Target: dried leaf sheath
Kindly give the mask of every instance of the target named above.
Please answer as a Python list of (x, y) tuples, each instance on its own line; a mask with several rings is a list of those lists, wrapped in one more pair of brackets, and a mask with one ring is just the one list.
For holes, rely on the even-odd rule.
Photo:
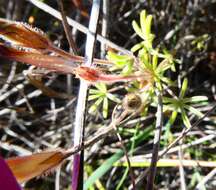
[(20, 51), (16, 49), (10, 47), (6, 47), (4, 44), (0, 44), (0, 56), (11, 59), (17, 61), (26, 63), (39, 67), (45, 68), (51, 71), (56, 71), (66, 73), (72, 73), (73, 68), (76, 67), (78, 66), (70, 60), (68, 59), (64, 59), (60, 57), (56, 56), (53, 56), (37, 53), (23, 51)]

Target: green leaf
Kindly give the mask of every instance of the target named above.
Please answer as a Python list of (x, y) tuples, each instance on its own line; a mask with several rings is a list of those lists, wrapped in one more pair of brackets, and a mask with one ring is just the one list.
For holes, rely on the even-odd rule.
[(183, 101), (185, 103), (193, 103), (205, 101), (208, 101), (208, 97), (204, 96), (192, 96), (194, 97), (184, 98)]
[[(154, 70), (156, 70), (158, 62), (158, 58), (157, 54), (154, 54), (153, 57), (152, 61), (153, 69)], [(158, 50), (157, 49), (157, 51), (158, 51)]]
[(116, 153), (111, 157), (104, 162), (100, 167), (96, 169), (93, 173), (86, 181), (84, 185), (84, 190), (88, 190), (96, 181), (98, 179), (104, 175), (112, 166), (115, 162), (119, 160), (124, 154), (122, 150), (118, 150), (120, 151), (116, 151), (118, 152)]
[(150, 41), (150, 38), (152, 40), (154, 35), (151, 34), (151, 29), (152, 19), (153, 19), (152, 15), (148, 15), (146, 19), (146, 30), (145, 28), (146, 32), (146, 35)]
[(126, 55), (121, 55), (114, 53), (110, 51), (108, 51), (107, 56), (108, 60), (116, 62), (125, 62), (133, 60), (132, 59), (130, 56)]
[(98, 98), (101, 97), (101, 94), (96, 94), (92, 95), (89, 95), (88, 97), (88, 101), (90, 101)]
[(176, 82), (171, 80), (172, 79), (170, 79), (166, 77), (160, 77), (161, 82), (162, 81), (170, 86), (176, 86)]
[(131, 50), (133, 53), (142, 48), (143, 46), (143, 42), (136, 44), (131, 48)]
[(179, 97), (180, 97), (181, 100), (185, 95), (187, 88), (188, 84), (188, 80), (185, 78), (183, 82), (182, 86)]
[(177, 101), (179, 101), (174, 98), (164, 97), (163, 98), (163, 102), (165, 103), (169, 103), (176, 104)]
[(171, 116), (168, 122), (170, 125), (170, 126), (173, 125), (173, 124), (175, 121), (177, 117), (178, 113), (177, 111), (173, 111)]
[(89, 92), (89, 94), (99, 94), (101, 92), (97, 89), (90, 89)]
[(138, 25), (136, 21), (132, 21), (132, 26), (137, 35), (138, 35), (144, 40), (145, 40), (145, 36), (143, 34), (141, 29)]
[(133, 65), (132, 63), (128, 63), (124, 68), (123, 67), (122, 74), (127, 75), (131, 74), (132, 73)]
[(119, 103), (121, 103), (121, 100), (114, 95), (110, 93), (108, 93), (107, 95), (107, 99), (108, 98), (114, 102)]
[(184, 105), (184, 108), (188, 110), (192, 113), (200, 118), (204, 116), (204, 114), (201, 114), (203, 113), (191, 106), (185, 105)]
[(96, 100), (98, 101), (95, 101), (93, 105), (89, 108), (89, 113), (93, 113), (97, 110), (99, 105), (102, 103), (103, 99), (103, 97), (101, 97)]
[(146, 10), (142, 10), (144, 11), (141, 11), (140, 16), (140, 24), (142, 32), (146, 37), (146, 17), (147, 13), (146, 15)]
[(107, 91), (106, 84), (102, 83), (96, 83), (95, 86), (99, 91), (105, 94), (107, 93)]
[(191, 124), (188, 117), (187, 116), (184, 109), (181, 109), (181, 114), (182, 120), (184, 124), (187, 128), (190, 128), (191, 126)]
[(104, 98), (103, 103), (103, 117), (106, 118), (107, 118), (108, 114), (108, 98)]

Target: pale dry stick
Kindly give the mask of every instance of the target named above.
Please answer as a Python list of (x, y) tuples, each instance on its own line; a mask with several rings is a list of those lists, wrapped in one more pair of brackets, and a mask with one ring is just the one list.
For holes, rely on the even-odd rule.
[[(27, 129), (28, 129), (27, 127), (23, 125), (22, 121), (21, 121), (17, 118), (16, 114), (14, 114), (13, 115), (14, 110), (13, 112), (12, 110), (11, 115), (13, 114), (12, 122), (13, 121), (17, 126), (17, 127), (27, 135), (33, 139), (34, 139), (36, 144), (41, 144), (46, 147), (50, 148), (54, 148), (55, 147), (51, 144), (47, 142), (41, 138), (40, 138), (36, 136), (31, 132), (28, 131)], [(34, 147), (35, 149), (35, 144)]]
[(18, 84), (11, 89), (9, 90), (5, 93), (0, 96), (0, 102), (4, 101), (6, 99), (11, 95), (17, 92), (22, 89), (28, 84), (30, 83), (28, 81), (24, 81), (22, 84)]
[(24, 92), (22, 88), (20, 91), (19, 91), (21, 95), (25, 100), (26, 105), (30, 113), (33, 114), (34, 112), (34, 110), (30, 103), (28, 98), (26, 94)]
[[(109, 19), (108, 21), (109, 17), (109, 12), (110, 0), (103, 0), (102, 11), (103, 11), (102, 26), (101, 34), (105, 39), (107, 36), (108, 32), (108, 28), (109, 22), (108, 24)], [(101, 46), (101, 58), (104, 58), (106, 53), (106, 46), (102, 41)]]
[[(195, 140), (189, 144), (185, 144), (181, 145), (181, 149), (183, 150), (190, 147), (203, 143), (207, 141), (208, 141), (212, 140), (216, 138), (216, 134), (210, 134), (208, 135), (203, 137), (196, 140)], [(173, 153), (179, 150), (180, 148), (180, 146), (177, 146), (172, 148), (167, 152), (168, 154)], [(148, 154), (144, 155), (144, 158), (150, 158), (151, 156), (151, 154)], [(160, 155), (162, 154), (164, 150), (163, 150), (159, 152), (159, 156)]]
[[(192, 142), (191, 144), (183, 145), (181, 146), (182, 150), (198, 144), (211, 140), (216, 138), (216, 135), (215, 134), (211, 134), (209, 135)], [(144, 180), (148, 172), (148, 169), (146, 169), (143, 174), (139, 176), (136, 180), (136, 184), (140, 183), (143, 178)], [(167, 153), (172, 153), (178, 151), (180, 148), (180, 146), (179, 146), (169, 149)], [(191, 161), (183, 160), (183, 165), (186, 166), (192, 166), (192, 164), (185, 164), (187, 161), (187, 163)], [(153, 154), (149, 154), (141, 157), (143, 157), (143, 159), (151, 158), (151, 155)], [(195, 162), (197, 163), (196, 165), (193, 161), (194, 166), (193, 164), (194, 167), (200, 165), (202, 164), (199, 162)], [(165, 151), (160, 151), (159, 154), (159, 160), (162, 156), (160, 155)], [(129, 189), (131, 190), (132, 188), (130, 185)], [(211, 166), (207, 166), (205, 167), (209, 167)]]
[[(33, 150), (35, 150), (36, 147), (40, 147), (42, 144), (44, 148), (45, 147), (46, 147), (50, 149), (56, 148), (56, 146), (52, 144), (51, 144), (44, 140), (44, 138), (35, 136), (32, 132), (28, 131), (28, 127), (26, 126), (25, 125), (22, 120), (19, 120), (16, 115), (17, 114), (13, 114), (14, 111), (12, 111), (13, 116), (12, 120), (14, 124), (15, 123), (20, 130), (24, 132), (24, 133), (30, 137), (31, 137), (32, 140), (27, 139), (28, 141), (29, 142), (28, 144), (26, 141), (25, 144), (29, 145), (30, 142), (31, 143), (33, 143), (33, 146), (30, 148)], [(42, 150), (38, 148), (37, 150), (39, 151), (43, 151)], [(19, 136), (21, 135), (17, 135), (17, 138), (21, 138)], [(27, 125), (31, 125), (30, 123)], [(62, 127), (61, 129), (63, 130)]]
[[(62, 20), (60, 12), (57, 11), (51, 7), (44, 3), (38, 0), (26, 0), (45, 12), (53, 16), (59, 20)], [(97, 35), (97, 40), (103, 43), (112, 48), (124, 53), (125, 54), (131, 55), (133, 54), (129, 51), (108, 40), (102, 36), (98, 34)], [(73, 27), (78, 29), (80, 31), (86, 34), (88, 33), (88, 28), (87, 28), (81, 24), (68, 17), (67, 18), (69, 25)]]
[[(132, 15), (133, 13), (136, 14), (138, 14), (136, 13), (140, 10), (138, 10), (141, 6), (142, 3), (138, 3), (133, 7), (130, 8), (132, 9), (128, 9), (130, 10), (126, 12), (119, 18), (118, 19), (116, 22), (121, 22), (122, 21), (125, 19), (126, 19)], [(115, 23), (115, 22), (113, 23), (114, 25)]]
[[(24, 88), (26, 84), (29, 84), (27, 83), (29, 82), (25, 81), (21, 84), (19, 84), (15, 86), (10, 90), (6, 92), (0, 96), (0, 102), (4, 101), (5, 100), (11, 95), (17, 92), (18, 92), (23, 96), (23, 100), (24, 99), (27, 106), (30, 112), (30, 113), (34, 113), (34, 111), (30, 104), (28, 99), (24, 92), (23, 91)], [(6, 109), (8, 108), (4, 109), (0, 111), (0, 116), (3, 112), (5, 115), (5, 113), (9, 113), (10, 111), (8, 112), (8, 109)]]
[(56, 170), (55, 183), (55, 190), (60, 190), (60, 179), (61, 169), (61, 165), (59, 165)]
[(182, 142), (181, 140), (180, 150), (179, 148), (178, 154), (180, 163), (179, 168), (180, 178), (181, 186), (181, 190), (187, 190), (186, 185), (185, 178), (185, 174), (183, 164), (183, 160), (182, 162), (183, 158), (183, 151), (181, 147), (182, 143)]
[(203, 189), (204, 185), (212, 178), (216, 175), (216, 168), (215, 168), (205, 176), (197, 185), (195, 189), (195, 190), (199, 190)]
[(11, 137), (15, 138), (13, 139), (18, 139), (24, 143), (26, 145), (33, 150), (35, 146), (33, 142), (30, 141), (25, 137), (21, 135), (16, 133), (9, 128), (4, 128), (4, 133)]
[(157, 112), (156, 121), (156, 125), (154, 139), (153, 149), (151, 163), (149, 170), (148, 169), (149, 173), (147, 183), (147, 190), (153, 190), (154, 186), (154, 181), (156, 173), (157, 168), (158, 154), (160, 146), (160, 140), (163, 123), (163, 109), (162, 96), (160, 91), (156, 89), (156, 93), (158, 100)]
[[(85, 117), (86, 107), (88, 92), (88, 84), (85, 80), (81, 80), (76, 111), (75, 117), (74, 132), (74, 146), (81, 146), (83, 145), (84, 133)], [(100, 5), (100, 0), (93, 0), (92, 8), (90, 16), (89, 27), (89, 31), (87, 34), (86, 46), (85, 51), (85, 66), (90, 67), (91, 67), (93, 61), (95, 42), (96, 38), (97, 26), (99, 17)], [(72, 189), (75, 190), (82, 189), (83, 187), (83, 164), (84, 152), (81, 152), (74, 155), (73, 165), (72, 184)]]
[(118, 169), (118, 167), (113, 167), (109, 173), (109, 176), (107, 180), (106, 179), (106, 184), (104, 185), (106, 190), (107, 189), (109, 188), (107, 187), (113, 186), (113, 179), (112, 181), (113, 178), (111, 177), (115, 176), (115, 174)]
[(28, 150), (21, 147), (22, 146), (12, 145), (13, 144), (6, 142), (2, 142), (1, 140), (0, 145), (1, 149), (4, 149), (10, 151), (8, 152), (12, 152), (12, 151), (16, 153), (17, 155), (22, 156), (31, 155), (32, 153), (32, 152)]
[[(6, 99), (11, 95), (18, 92), (20, 90), (24, 89), (24, 88), (28, 83), (29, 85), (29, 81), (27, 80), (26, 80), (20, 84), (17, 85), (13, 88), (2, 95), (0, 97), (0, 102)], [(14, 104), (15, 106), (19, 106), (25, 103), (27, 103), (27, 100), (37, 97), (42, 94), (42, 91), (38, 89), (26, 95), (26, 97), (21, 98), (23, 99), (17, 100)], [(11, 110), (7, 108), (0, 110), (0, 116), (5, 115), (11, 112)], [(50, 79), (50, 80), (46, 82), (44, 86), (49, 86), (53, 81), (53, 79)], [(24, 75), (29, 73), (28, 72), (27, 70), (25, 73), (24, 71)]]
[(26, 77), (31, 84), (38, 89), (40, 89), (43, 94), (51, 98), (69, 99), (73, 98), (72, 97), (72, 96), (66, 93), (62, 92), (58, 92), (49, 87), (45, 85), (44, 84), (42, 81), (42, 76), (40, 79), (37, 77), (32, 76), (34, 75), (27, 75)]
[(51, 97), (50, 104), (50, 108), (53, 114), (52, 115), (50, 118), (51, 122), (51, 125), (55, 125), (58, 115), (55, 111), (52, 111), (56, 109), (56, 107), (55, 100), (52, 98)]
[(16, 71), (17, 63), (15, 62), (13, 62), (11, 68), (11, 69), (6, 81), (0, 90), (0, 96), (4, 93), (6, 92), (12, 81), (15, 75)]

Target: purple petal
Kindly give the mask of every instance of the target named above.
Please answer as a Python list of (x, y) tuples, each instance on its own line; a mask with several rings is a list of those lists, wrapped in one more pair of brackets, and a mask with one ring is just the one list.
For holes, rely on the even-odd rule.
[(16, 179), (11, 171), (7, 165), (7, 164), (1, 156), (0, 159), (0, 189), (11, 190), (22, 190), (20, 186), (16, 180)]

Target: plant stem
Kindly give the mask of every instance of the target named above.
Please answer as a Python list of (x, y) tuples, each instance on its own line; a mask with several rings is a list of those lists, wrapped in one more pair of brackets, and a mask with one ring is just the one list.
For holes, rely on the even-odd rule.
[(72, 32), (71, 34), (70, 29), (68, 22), (67, 23), (67, 19), (64, 9), (63, 2), (62, 0), (58, 0), (59, 7), (61, 11), (62, 21), (62, 22), (66, 36), (71, 50), (73, 54), (78, 55), (78, 50), (72, 36)]
[(153, 190), (154, 185), (154, 181), (156, 173), (157, 167), (158, 155), (160, 144), (160, 140), (162, 128), (163, 122), (163, 108), (161, 92), (158, 90), (156, 90), (156, 94), (158, 98), (157, 115), (156, 122), (156, 126), (154, 138), (153, 150), (151, 162), (147, 184), (147, 190)]
[[(74, 134), (74, 146), (78, 146), (79, 147), (83, 146), (84, 134), (85, 115), (88, 90), (88, 84), (84, 81), (81, 80), (77, 106), (75, 119)], [(97, 26), (99, 14), (100, 6), (100, 0), (93, 0), (93, 2), (90, 19), (89, 26), (89, 30), (87, 34), (87, 39), (86, 43), (85, 56), (86, 60), (85, 61), (85, 66), (91, 67), (90, 66), (92, 65), (94, 49), (95, 43)], [(83, 188), (83, 168), (84, 154), (84, 150), (81, 151), (74, 155), (73, 167), (72, 182), (72, 190), (84, 189)]]

